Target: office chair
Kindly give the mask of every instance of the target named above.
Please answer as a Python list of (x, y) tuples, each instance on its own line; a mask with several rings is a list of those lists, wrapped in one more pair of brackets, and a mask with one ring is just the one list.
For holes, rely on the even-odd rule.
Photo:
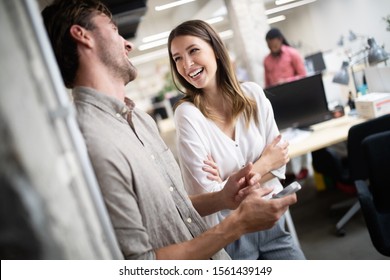
[(390, 172), (390, 131), (386, 131), (368, 136), (363, 140), (362, 145), (368, 173), (368, 180), (359, 180), (355, 182), (358, 197), (371, 240), (377, 251), (382, 254), (390, 257), (390, 181), (388, 175)]
[[(361, 144), (365, 137), (376, 133), (390, 130), (390, 114), (371, 119), (363, 123), (358, 124), (351, 127), (348, 133), (347, 144), (347, 157), (340, 156), (332, 147), (325, 148), (312, 152), (312, 164), (315, 171), (322, 174), (332, 182), (336, 187), (349, 194), (354, 195), (353, 204), (344, 215), (336, 224), (336, 235), (341, 236), (345, 235), (344, 225), (359, 211), (360, 205), (356, 195), (356, 188), (354, 184), (355, 180), (364, 180), (368, 178), (368, 174), (365, 166), (363, 154), (361, 148)], [(333, 205), (332, 209), (337, 208), (343, 204)]]

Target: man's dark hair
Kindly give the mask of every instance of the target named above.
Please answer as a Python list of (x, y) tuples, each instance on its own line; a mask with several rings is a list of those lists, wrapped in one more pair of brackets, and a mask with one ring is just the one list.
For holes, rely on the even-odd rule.
[(77, 47), (75, 42), (70, 35), (70, 29), (72, 25), (79, 25), (89, 30), (93, 30), (95, 27), (91, 20), (94, 15), (102, 13), (112, 19), (112, 14), (104, 4), (96, 0), (55, 0), (52, 4), (48, 6), (42, 11), (42, 15), (47, 32), (63, 78), (66, 87), (71, 88), (73, 87), (74, 81), (79, 64), (79, 60), (77, 52)]
[(271, 28), (267, 33), (266, 36), (266, 40), (271, 40), (277, 38), (281, 39), (283, 44), (289, 46), (290, 46), (289, 44), (279, 29), (275, 28)]

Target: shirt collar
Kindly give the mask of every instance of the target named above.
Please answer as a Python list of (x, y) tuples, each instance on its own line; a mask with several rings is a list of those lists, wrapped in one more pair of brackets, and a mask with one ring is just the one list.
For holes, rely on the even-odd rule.
[(120, 115), (126, 119), (127, 114), (132, 111), (133, 111), (135, 107), (135, 103), (130, 98), (126, 97), (123, 102), (115, 98), (87, 87), (75, 87), (72, 92), (73, 97), (74, 101), (80, 101), (89, 103), (115, 116)]

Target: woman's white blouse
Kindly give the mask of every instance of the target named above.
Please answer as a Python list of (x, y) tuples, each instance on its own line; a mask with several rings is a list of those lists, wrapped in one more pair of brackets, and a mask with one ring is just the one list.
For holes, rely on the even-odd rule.
[[(246, 128), (243, 114), (238, 118), (235, 129), (235, 140), (230, 138), (220, 130), (218, 126), (211, 120), (204, 117), (202, 113), (192, 103), (186, 102), (179, 105), (175, 112), (174, 117), (176, 130), (178, 154), (184, 182), (187, 191), (190, 195), (195, 194), (218, 191), (222, 189), (230, 174), (241, 168), (250, 162), (254, 162), (259, 159), (266, 145), (272, 142), (275, 137), (279, 135), (279, 131), (275, 122), (271, 104), (265, 95), (261, 87), (255, 83), (251, 82), (245, 82), (241, 86), (246, 95), (257, 101), (259, 126), (252, 120), (248, 129)], [(205, 165), (203, 161), (207, 159), (207, 155), (211, 155), (217, 164), (221, 178), (225, 181), (221, 183), (211, 180), (207, 178), (208, 173), (202, 170)], [(272, 174), (278, 177), (268, 181), (265, 185), (274, 187), (273, 193), (283, 189), (278, 178), (285, 179), (285, 165), (280, 168), (272, 171)], [(231, 212), (227, 210), (205, 217), (206, 222), (211, 226), (218, 223)]]

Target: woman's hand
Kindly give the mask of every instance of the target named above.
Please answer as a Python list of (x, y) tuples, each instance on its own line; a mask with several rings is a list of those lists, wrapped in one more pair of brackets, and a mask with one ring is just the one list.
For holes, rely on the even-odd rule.
[(208, 173), (207, 178), (213, 181), (216, 181), (220, 183), (224, 181), (220, 178), (218, 167), (211, 155), (208, 155), (206, 160), (204, 160), (204, 163), (207, 165), (203, 167), (202, 170)]
[(268, 172), (272, 170), (277, 169), (288, 163), (289, 159), (288, 153), (288, 149), (289, 143), (283, 140), (281, 135), (278, 135), (270, 144), (266, 146), (259, 160), (269, 168)]

